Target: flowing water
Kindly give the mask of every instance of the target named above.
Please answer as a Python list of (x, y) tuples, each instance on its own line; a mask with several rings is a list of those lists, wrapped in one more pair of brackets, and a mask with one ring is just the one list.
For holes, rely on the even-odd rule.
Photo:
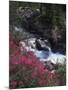
[(35, 50), (34, 53), (36, 56), (37, 57), (41, 60), (39, 61), (46, 61), (50, 60), (53, 64), (57, 64), (57, 62), (61, 64), (64, 64), (66, 59), (66, 56), (58, 52), (54, 53), (55, 52), (52, 52), (51, 48), (47, 46), (46, 49), (47, 47), (48, 51), (40, 50), (41, 51)]
[[(31, 43), (32, 45), (34, 47), (35, 47), (35, 42), (34, 42), (36, 38), (34, 38), (33, 40), (32, 38), (32, 43), (30, 38), (29, 40), (30, 44), (29, 42), (29, 47), (27, 46), (29, 48), (30, 47), (30, 49), (29, 50), (33, 52), (34, 52), (34, 53), (36, 56), (37, 57), (41, 60), (46, 60), (51, 59), (55, 61), (58, 59), (62, 59), (66, 56), (64, 55), (58, 51), (56, 50), (55, 54), (50, 47), (46, 45), (45, 46), (43, 42), (43, 44), (44, 46), (47, 50), (42, 49), (44, 50), (38, 50), (35, 48), (31, 48)], [(22, 29), (20, 28), (15, 27), (15, 30), (18, 31), (22, 31)], [(40, 44), (42, 43), (40, 40), (41, 43)]]

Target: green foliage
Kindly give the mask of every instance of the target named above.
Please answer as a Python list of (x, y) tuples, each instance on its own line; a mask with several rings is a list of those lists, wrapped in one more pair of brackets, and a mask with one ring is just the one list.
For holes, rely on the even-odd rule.
[[(60, 85), (66, 85), (66, 65), (61, 66), (63, 65), (61, 65), (56, 66), (58, 67), (56, 71), (58, 74), (58, 79), (60, 79), (59, 84)], [(64, 82), (63, 83), (63, 81), (64, 81)]]

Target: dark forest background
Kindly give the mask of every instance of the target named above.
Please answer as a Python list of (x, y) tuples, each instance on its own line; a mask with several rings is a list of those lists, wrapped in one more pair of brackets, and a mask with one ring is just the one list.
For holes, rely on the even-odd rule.
[[(62, 51), (65, 55), (66, 51), (66, 5), (64, 4), (55, 4), (39, 3), (26, 2), (10, 1), (9, 4), (9, 20), (10, 28), (9, 28), (11, 32), (13, 32), (14, 35), (16, 40), (19, 41), (17, 40), (22, 40), (23, 38), (27, 38), (31, 36), (29, 35), (33, 35), (38, 38), (40, 37), (46, 39), (48, 39), (50, 43), (51, 47), (53, 51), (55, 50)], [(20, 28), (22, 28), (22, 33), (18, 32), (20, 31), (16, 32), (14, 30), (14, 26), (16, 26)], [(23, 9), (25, 13), (26, 12), (27, 15), (26, 18), (24, 14), (23, 16), (23, 11), (22, 11)], [(28, 12), (28, 10), (30, 10), (29, 14)], [(27, 18), (28, 16), (29, 15), (29, 18)], [(21, 6), (21, 11), (20, 9)], [(28, 32), (27, 34), (25, 33)], [(31, 15), (33, 16), (30, 16)]]

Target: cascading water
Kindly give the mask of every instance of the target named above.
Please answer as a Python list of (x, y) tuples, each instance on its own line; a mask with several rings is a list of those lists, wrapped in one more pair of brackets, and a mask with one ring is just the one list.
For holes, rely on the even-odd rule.
[(46, 51), (42, 50), (41, 51), (35, 50), (35, 52), (34, 52), (36, 56), (37, 57), (41, 60), (39, 61), (50, 61), (54, 64), (60, 63), (61, 64), (65, 64), (66, 62), (66, 56), (62, 54), (58, 53), (60, 52), (53, 53), (50, 47), (46, 46), (46, 48), (50, 51)]
[[(43, 41), (41, 39), (39, 39), (39, 42), (41, 46), (43, 49), (39, 50), (37, 48), (35, 48), (35, 40), (36, 40), (36, 38), (31, 39), (31, 38), (28, 40), (29, 45), (25, 46), (26, 49), (28, 48), (28, 50), (34, 52), (35, 55), (36, 55), (36, 57), (38, 57), (40, 59), (40, 61), (47, 61), (50, 60), (53, 63), (56, 64), (57, 60), (59, 60), (60, 63), (64, 63), (65, 60), (66, 60), (66, 56), (62, 54), (60, 54), (59, 52), (56, 52), (56, 53), (52, 52), (51, 48), (48, 45), (45, 44), (45, 42), (44, 42), (45, 40)], [(15, 29), (16, 31), (21, 31), (23, 29), (15, 27)], [(33, 41), (31, 42), (31, 40)], [(46, 41), (47, 42), (47, 40)], [(26, 47), (28, 47), (26, 48)], [(34, 47), (32, 48), (32, 47)], [(45, 49), (45, 48), (47, 48)], [(32, 47), (31, 46), (32, 46)], [(47, 50), (46, 50), (47, 49)]]
[[(48, 56), (47, 60), (52, 62), (54, 64), (59, 64), (57, 63), (61, 64), (65, 64), (66, 62), (66, 56), (57, 52), (55, 53), (53, 53), (50, 47), (46, 46), (47, 49), (48, 47), (49, 52), (49, 56)], [(41, 59), (44, 60), (45, 62), (46, 58), (45, 60), (43, 59)]]

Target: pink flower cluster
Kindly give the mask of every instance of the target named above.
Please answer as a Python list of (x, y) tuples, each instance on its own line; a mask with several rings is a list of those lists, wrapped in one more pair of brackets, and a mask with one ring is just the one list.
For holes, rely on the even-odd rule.
[(10, 88), (14, 88), (29, 87), (35, 87), (44, 86), (55, 85), (53, 86), (57, 85), (57, 79), (56, 81), (57, 75), (54, 74), (56, 73), (51, 73), (42, 62), (40, 62), (38, 58), (32, 53), (34, 52), (28, 52), (24, 55), (23, 56), (20, 50), (19, 46), (17, 46), (13, 41), (15, 40), (11, 39), (10, 42)]

